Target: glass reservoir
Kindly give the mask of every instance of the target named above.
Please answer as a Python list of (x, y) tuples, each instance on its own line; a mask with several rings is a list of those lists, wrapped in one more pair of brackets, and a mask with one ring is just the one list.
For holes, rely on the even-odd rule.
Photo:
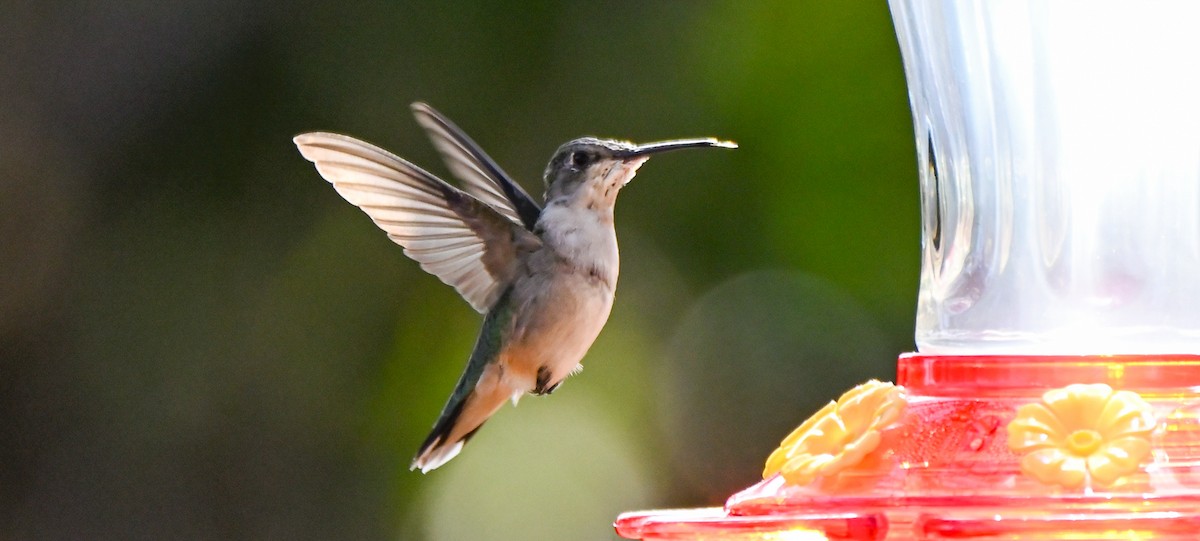
[(890, 1), (909, 87), (920, 168), (923, 227), (922, 268), (916, 335), (918, 350), (928, 354), (972, 353), (1043, 354), (1200, 353), (1200, 30), (1200, 2), (1097, 2), (894, 0)]

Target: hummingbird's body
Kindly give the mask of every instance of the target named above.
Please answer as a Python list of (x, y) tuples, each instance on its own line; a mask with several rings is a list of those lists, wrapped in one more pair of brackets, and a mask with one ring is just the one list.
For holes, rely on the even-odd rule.
[(591, 138), (577, 139), (561, 146), (546, 169), (545, 209), (541, 208), (459, 129), (431, 108), (419, 103), (412, 105), (419, 122), (427, 129), (453, 173), (466, 183), (463, 192), (402, 159), (362, 141), (330, 133), (307, 133), (294, 138), (300, 150), (348, 201), (360, 207), (423, 268), (454, 287), (486, 317), (467, 366), (433, 428), (411, 465), (426, 473), (452, 459), (471, 436), (506, 400), (516, 402), (524, 393), (548, 394), (574, 371), (602, 329), (611, 310), (620, 265), (612, 213), (616, 195), (652, 153), (687, 147), (735, 146), (711, 139), (671, 141), (641, 145)]
[[(617, 257), (615, 232), (610, 223), (607, 227), (598, 224), (589, 231), (560, 231), (554, 225), (547, 228), (545, 242), (525, 258), (524, 267), (509, 290), (487, 314), (470, 361), (451, 398), (413, 464), (425, 470), (435, 468), (454, 456), (475, 430), (507, 401), (516, 402), (524, 393), (549, 394), (568, 376), (582, 367), (579, 363), (604, 326), (612, 307), (617, 275)], [(605, 245), (606, 260), (598, 261), (587, 248), (593, 241)], [(452, 445), (438, 445), (442, 440)]]

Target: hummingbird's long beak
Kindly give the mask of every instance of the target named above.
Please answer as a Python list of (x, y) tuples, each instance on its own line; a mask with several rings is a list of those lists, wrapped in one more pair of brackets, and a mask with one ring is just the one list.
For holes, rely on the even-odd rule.
[(713, 147), (720, 148), (737, 148), (737, 144), (729, 141), (722, 141), (712, 138), (701, 138), (697, 139), (684, 139), (656, 142), (638, 145), (626, 151), (619, 153), (618, 157), (627, 160), (642, 156), (648, 156), (652, 154), (671, 151), (680, 149)]
[(616, 182), (621, 186), (628, 184), (636, 173), (637, 169), (650, 158), (652, 154), (666, 152), (680, 149), (713, 147), (722, 148), (738, 148), (736, 143), (709, 138), (700, 138), (696, 139), (684, 139), (647, 143), (614, 152), (614, 157), (621, 160), (621, 166), (610, 169), (605, 178), (605, 183), (609, 183), (616, 174), (622, 179)]

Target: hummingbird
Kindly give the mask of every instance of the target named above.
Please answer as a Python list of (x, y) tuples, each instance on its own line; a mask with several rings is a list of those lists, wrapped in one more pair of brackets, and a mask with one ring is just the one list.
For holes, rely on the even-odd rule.
[(539, 204), (456, 125), (426, 103), (412, 103), (412, 111), (462, 188), (455, 187), (404, 159), (371, 144), (349, 136), (323, 132), (304, 133), (293, 137), (299, 151), (342, 197), (365, 212), (420, 267), (456, 289), (471, 306), (485, 317), (466, 367), (429, 434), (418, 450), (409, 468), (426, 473), (448, 462), (506, 400), (515, 404), (524, 394), (547, 395), (583, 366), (579, 364), (609, 318), (620, 262), (614, 226), (614, 204), (618, 193), (653, 154), (680, 149), (706, 147), (736, 148), (736, 144), (711, 138), (683, 139), (641, 144), (591, 137), (578, 138), (559, 146), (545, 169), (543, 205)]

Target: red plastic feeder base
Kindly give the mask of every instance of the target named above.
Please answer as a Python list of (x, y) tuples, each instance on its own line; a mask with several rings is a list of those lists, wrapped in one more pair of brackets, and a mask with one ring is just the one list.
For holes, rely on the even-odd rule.
[[(730, 497), (723, 508), (647, 511), (621, 514), (614, 526), (624, 538), (652, 540), (712, 539), (745, 540), (1053, 540), (1200, 539), (1200, 355), (1048, 356), (929, 356), (910, 354), (899, 358), (897, 384), (903, 388), (903, 412), (895, 422), (878, 430), (877, 446), (863, 458), (837, 471), (823, 470), (809, 476), (783, 470)], [(857, 420), (838, 421), (853, 430)]]

